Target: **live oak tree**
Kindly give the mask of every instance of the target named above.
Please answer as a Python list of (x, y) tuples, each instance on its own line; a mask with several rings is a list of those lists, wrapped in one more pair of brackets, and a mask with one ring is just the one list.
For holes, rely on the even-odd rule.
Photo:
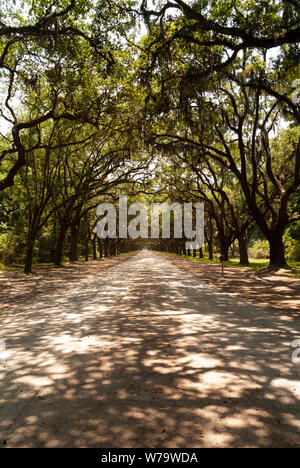
[[(42, 230), (53, 214), (53, 208), (51, 204), (57, 185), (57, 181), (64, 159), (64, 154), (77, 146), (82, 147), (84, 140), (89, 141), (88, 137), (83, 138), (81, 142), (79, 138), (79, 126), (74, 127), (70, 133), (66, 132), (66, 129), (57, 122), (50, 125), (46, 121), (43, 125), (39, 125), (37, 131), (31, 131), (28, 136), (29, 142), (29, 146), (34, 147), (34, 142), (38, 139), (40, 144), (34, 149), (27, 153), (25, 166), (19, 172), (17, 176), (19, 185), (23, 188), (23, 200), (26, 204), (26, 210), (28, 218), (27, 235), (27, 242), (25, 258), (25, 265), (24, 269), (26, 273), (30, 273), (32, 262), (35, 241), (40, 234)], [(77, 135), (75, 135), (77, 129)]]
[[(168, 175), (168, 181), (173, 190), (172, 195), (175, 200), (181, 200), (181, 203), (204, 203), (205, 209), (205, 239), (208, 244), (210, 259), (213, 259), (214, 230), (218, 240), (220, 249), (221, 256), (227, 261), (229, 260), (229, 249), (234, 240), (238, 238), (240, 251), (240, 264), (248, 264), (247, 245), (247, 241), (248, 233), (253, 224), (253, 218), (250, 216), (249, 211), (244, 199), (241, 195), (239, 186), (230, 173), (225, 174), (225, 171), (216, 164), (204, 163), (202, 158), (198, 160), (196, 151), (184, 151), (174, 143), (170, 145), (162, 145), (161, 149), (168, 150), (172, 161), (176, 157), (175, 167), (178, 168)], [(202, 253), (200, 250), (199, 254), (201, 259)]]
[[(120, 51), (120, 31), (130, 30), (131, 18), (124, 12), (124, 22), (120, 21), (116, 30), (118, 11), (112, 12), (109, 1), (103, 0), (94, 4), (90, 2), (58, 1), (49, 6), (48, 2), (24, 1), (22, 13), (8, 2), (6, 11), (1, 15), (0, 32), (0, 71), (5, 90), (1, 115), (7, 129), (0, 142), (0, 191), (12, 187), (16, 177), (23, 167), (27, 168), (22, 175), (29, 203), (29, 209), (35, 212), (30, 214), (25, 271), (30, 272), (34, 241), (44, 225), (55, 216), (66, 226), (66, 219), (60, 217), (62, 200), (69, 209), (67, 214), (74, 222), (75, 212), (82, 203), (82, 196), (88, 201), (99, 193), (101, 183), (123, 166), (131, 151), (126, 145), (128, 134), (132, 142), (132, 124), (127, 122), (124, 111), (124, 100), (120, 96), (119, 84), (124, 80), (126, 71), (122, 63), (130, 64), (126, 49)], [(57, 189), (61, 173), (70, 176), (69, 168), (74, 166), (72, 159), (79, 150), (86, 151), (86, 143), (98, 134), (98, 149), (106, 138), (107, 148), (95, 151), (88, 149), (92, 164), (84, 164), (84, 158), (75, 158), (76, 175), (80, 172), (82, 162), (87, 172), (83, 172), (83, 182), (69, 197), (56, 200)], [(44, 130), (51, 127), (60, 128), (60, 135), (54, 146), (44, 141)], [(55, 263), (61, 263), (61, 252), (65, 235), (65, 227), (60, 230), (55, 251)], [(54, 177), (50, 187), (45, 181), (44, 162)], [(124, 181), (124, 174), (115, 173), (114, 182)], [(70, 177), (63, 180), (64, 184), (71, 185)], [(129, 175), (135, 168), (125, 168)], [(38, 209), (32, 201), (32, 196), (37, 201)], [(103, 184), (101, 193), (108, 187)], [(66, 192), (71, 191), (69, 186), (64, 188)], [(39, 185), (43, 193), (46, 197), (38, 191)], [(43, 156), (47, 153), (46, 164)], [(120, 104), (116, 110), (116, 100)], [(47, 208), (51, 200), (51, 210)], [(56, 159), (58, 151), (60, 160)], [(131, 131), (127, 131), (126, 124)], [(91, 185), (87, 183), (88, 177)]]
[(248, 234), (254, 223), (253, 219), (249, 211), (245, 198), (241, 192), (238, 181), (224, 166), (220, 166), (212, 161), (208, 158), (198, 157), (197, 151), (194, 156), (185, 158), (196, 177), (197, 188), (200, 196), (206, 204), (211, 218), (213, 218), (217, 227), (220, 245), (221, 256), (227, 261), (229, 260), (229, 247), (236, 238), (238, 240), (240, 260), (240, 265), (247, 265), (249, 262), (247, 248)]
[[(100, 0), (95, 2), (59, 0), (53, 2), (24, 0), (20, 11), (17, 4), (7, 1), (0, 17), (0, 78), (1, 82), (0, 135), (0, 232), (11, 233), (19, 239), (18, 258), (25, 242), (22, 226), (26, 225), (27, 245), (26, 271), (30, 271), (35, 245), (42, 245), (46, 235), (51, 239), (51, 257), (59, 266), (68, 251), (72, 260), (78, 258), (78, 244), (82, 245), (85, 259), (89, 256), (89, 244), (92, 240), (94, 258), (97, 240), (95, 236), (96, 206), (105, 196), (115, 198), (121, 189), (133, 193), (145, 191), (147, 183), (153, 188), (148, 199), (160, 198), (159, 191), (166, 189), (172, 201), (205, 201), (206, 209), (205, 233), (211, 259), (216, 234), (224, 256), (234, 239), (239, 239), (241, 263), (247, 263), (246, 241), (248, 232), (255, 223), (270, 242), (271, 265), (285, 265), (283, 234), (293, 229), (299, 217), (299, 137), (300, 107), (292, 97), (293, 82), (300, 77), (299, 22), (299, 5), (293, 0), (271, 1), (181, 0), (149, 2), (145, 0)], [(185, 254), (184, 240), (158, 239), (155, 246)], [(101, 255), (115, 252), (120, 242), (99, 242)], [(156, 167), (160, 167), (161, 176), (153, 168), (153, 154)], [(147, 28), (137, 29), (143, 20)]]
[[(299, 55), (298, 38), (299, 20), (297, 5), (292, 2), (249, 2), (250, 10), (247, 14), (241, 2), (217, 2), (194, 2), (188, 5), (184, 2), (163, 2), (157, 11), (146, 12), (146, 2), (142, 2), (149, 21), (150, 33), (143, 43), (144, 49), (140, 62), (141, 78), (147, 87), (148, 95), (146, 100), (148, 117), (152, 124), (149, 129), (149, 141), (153, 144), (173, 146), (175, 152), (198, 151), (199, 159), (208, 163), (210, 159), (232, 173), (239, 184), (251, 215), (270, 243), (270, 264), (275, 265), (286, 265), (282, 238), (285, 228), (299, 218), (297, 210), (293, 209), (289, 200), (299, 189), (299, 140), (296, 130), (289, 133), (289, 152), (283, 155), (275, 144), (275, 137), (285, 138), (279, 126), (297, 126), (300, 122), (299, 106), (291, 100), (292, 82), (299, 75)], [(276, 45), (282, 47), (275, 60), (267, 59), (267, 51)], [(258, 30), (258, 11), (264, 19), (264, 26)], [(294, 19), (289, 18), (288, 11), (295, 12)]]
[[(0, 191), (13, 185), (15, 176), (26, 161), (26, 153), (32, 149), (24, 146), (24, 136), (30, 129), (34, 129), (43, 122), (67, 119), (73, 122), (84, 120), (90, 122), (95, 116), (90, 115), (87, 102), (84, 110), (82, 106), (83, 99), (73, 99), (74, 93), (78, 95), (86, 85), (82, 84), (87, 76), (95, 75), (108, 76), (116, 61), (113, 53), (118, 49), (113, 43), (111, 31), (108, 25), (109, 16), (101, 17), (99, 10), (109, 10), (109, 0), (98, 1), (96, 8), (92, 1), (58, 0), (50, 4), (46, 1), (34, 2), (30, 0), (24, 0), (20, 11), (19, 6), (7, 0), (0, 16), (0, 78), (3, 85), (3, 103), (0, 107), (0, 116), (4, 129), (9, 131), (10, 135), (3, 135), (1, 144), (0, 165), (2, 176), (0, 180)], [(24, 112), (29, 90), (32, 98), (38, 105), (33, 113)], [(76, 92), (73, 86), (81, 80)], [(68, 99), (66, 93), (62, 99), (62, 93), (67, 87)]]
[[(287, 130), (281, 133), (280, 140), (272, 138), (272, 133), (280, 121), (280, 107), (277, 100), (270, 100), (263, 92), (251, 91), (244, 86), (232, 87), (224, 85), (212, 99), (203, 98), (198, 107), (195, 103), (185, 127), (177, 125), (178, 132), (162, 133), (155, 135), (156, 140), (161, 145), (173, 146), (174, 150), (178, 152), (188, 148), (198, 152), (198, 158), (205, 163), (207, 168), (211, 168), (210, 159), (234, 175), (238, 181), (252, 216), (270, 243), (270, 265), (286, 265), (282, 236), (287, 225), (299, 219), (299, 215), (289, 202), (292, 195), (299, 189), (300, 147), (299, 132), (297, 128)], [(213, 190), (218, 190), (218, 182), (215, 178)], [(281, 148), (284, 141), (286, 146), (284, 152)]]
[(299, 40), (300, 30), (300, 11), (298, 2), (294, 0), (285, 0), (279, 1), (271, 0), (250, 0), (246, 2), (239, 0), (230, 1), (224, 0), (215, 1), (207, 0), (196, 0), (189, 2), (182, 0), (164, 0), (153, 4), (146, 0), (140, 2), (140, 10), (151, 33), (147, 45), (146, 52), (150, 57), (147, 69), (149, 73), (157, 65), (168, 61), (177, 47), (185, 47), (191, 51), (202, 49), (202, 60), (195, 64), (191, 63), (189, 71), (203, 77), (215, 72), (225, 69), (237, 59), (240, 52), (244, 52), (253, 49), (268, 50), (281, 46), (297, 44)]

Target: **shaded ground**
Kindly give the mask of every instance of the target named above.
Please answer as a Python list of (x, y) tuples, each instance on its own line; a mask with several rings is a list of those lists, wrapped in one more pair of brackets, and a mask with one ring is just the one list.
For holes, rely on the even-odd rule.
[(300, 322), (290, 314), (274, 314), (243, 302), (207, 284), (185, 271), (179, 269), (160, 255), (143, 252), (125, 262), (102, 272), (88, 274), (74, 282), (65, 281), (65, 286), (36, 294), (31, 301), (19, 299), (17, 308), (2, 309), (0, 336), (7, 344), (7, 362), (1, 365), (0, 414), (1, 443), (8, 447), (269, 447), (300, 446), (300, 365), (291, 362), (291, 342), (300, 336)]
[(22, 271), (4, 270), (0, 271), (0, 316), (5, 306), (12, 308), (16, 308), (21, 301), (32, 301), (37, 295), (40, 299), (44, 294), (47, 297), (55, 291), (66, 288), (66, 285), (71, 282), (73, 286), (80, 285), (80, 281), (88, 275), (96, 274), (123, 262), (135, 255), (134, 251), (133, 253), (124, 254), (114, 257), (105, 258), (87, 262), (81, 261), (70, 263), (66, 263), (61, 267), (56, 267), (52, 265), (45, 267), (33, 266), (33, 275), (25, 275)]
[(176, 255), (164, 254), (160, 254), (177, 267), (183, 270), (191, 273), (205, 282), (216, 286), (226, 292), (239, 296), (260, 307), (267, 308), (288, 313), (300, 318), (300, 280), (289, 276), (277, 275), (264, 269), (256, 271), (252, 271), (245, 268), (224, 268), (224, 277), (221, 276), (221, 264), (217, 265), (181, 258)]

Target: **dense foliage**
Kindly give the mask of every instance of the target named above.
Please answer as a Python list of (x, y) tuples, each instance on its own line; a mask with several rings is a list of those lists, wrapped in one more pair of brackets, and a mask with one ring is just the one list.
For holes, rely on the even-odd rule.
[[(95, 259), (137, 247), (137, 243), (119, 239), (102, 241), (96, 237), (96, 207), (103, 200), (117, 200), (120, 193), (128, 193), (132, 200), (194, 202), (205, 202), (205, 246), (211, 259), (217, 251), (228, 260), (231, 249), (238, 245), (241, 264), (248, 264), (248, 246), (251, 256), (258, 258), (269, 255), (271, 265), (282, 266), (289, 260), (300, 260), (300, 129), (300, 48), (299, 3), (293, 0), (198, 0), (192, 1), (76, 0), (1, 0), (0, 27), (0, 74), (1, 90), (0, 123), (0, 261), (7, 264), (25, 263), (25, 272), (31, 272), (32, 262), (53, 262), (59, 266), (67, 256), (72, 261), (91, 256)], [(147, 246), (186, 254), (184, 239), (161, 239)]]

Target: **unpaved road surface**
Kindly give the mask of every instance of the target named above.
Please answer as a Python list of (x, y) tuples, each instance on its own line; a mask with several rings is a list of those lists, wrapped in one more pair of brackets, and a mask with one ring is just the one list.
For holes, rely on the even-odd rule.
[(286, 275), (286, 270), (282, 269), (281, 272), (272, 273), (270, 270), (263, 268), (259, 270), (252, 271), (244, 267), (224, 267), (224, 276), (221, 275), (221, 264), (217, 263), (211, 264), (184, 258), (174, 254), (160, 253), (180, 269), (190, 272), (202, 282), (211, 284), (221, 289), (225, 292), (232, 293), (249, 302), (265, 309), (269, 309), (273, 312), (283, 311), (300, 318), (300, 278)]
[(5, 339), (7, 348), (6, 362), (0, 365), (1, 386), (0, 393), (0, 445), (7, 447), (281, 447), (300, 447), (300, 365), (291, 362), (292, 341), (300, 337), (300, 323), (296, 316), (281, 313), (273, 314), (204, 283), (199, 278), (179, 269), (161, 256), (144, 251), (129, 260), (97, 274), (88, 275), (76, 282), (65, 282), (65, 287), (35, 294), (30, 302), (20, 299), (17, 308), (1, 308), (0, 338)]

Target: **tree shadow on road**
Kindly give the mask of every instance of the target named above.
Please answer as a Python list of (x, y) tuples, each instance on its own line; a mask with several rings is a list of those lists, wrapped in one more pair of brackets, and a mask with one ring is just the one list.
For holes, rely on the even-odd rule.
[[(167, 257), (174, 265), (183, 270), (193, 274), (201, 280), (214, 285), (220, 288), (225, 292), (232, 293), (256, 305), (274, 312), (283, 312), (288, 313), (296, 318), (300, 319), (299, 311), (300, 301), (300, 283), (299, 279), (286, 276), (277, 275), (269, 269), (263, 269), (256, 271), (252, 271), (245, 268), (233, 268), (225, 267), (224, 277), (221, 276), (221, 265), (203, 263), (182, 258), (175, 255), (168, 255)], [(164, 258), (167, 255), (161, 254)]]
[(300, 445), (299, 367), (291, 362), (291, 342), (299, 336), (299, 322), (290, 316), (271, 315), (241, 302), (236, 299), (179, 272), (157, 257), (157, 264), (145, 256), (140, 258), (138, 271), (135, 258), (103, 275), (91, 276), (60, 294), (41, 293), (31, 305), (27, 304), (17, 313), (6, 314), (2, 322), (1, 336), (6, 338), (8, 353), (7, 364), (0, 366), (3, 380), (0, 399), (0, 432), (8, 447), (212, 447), (280, 447)]

